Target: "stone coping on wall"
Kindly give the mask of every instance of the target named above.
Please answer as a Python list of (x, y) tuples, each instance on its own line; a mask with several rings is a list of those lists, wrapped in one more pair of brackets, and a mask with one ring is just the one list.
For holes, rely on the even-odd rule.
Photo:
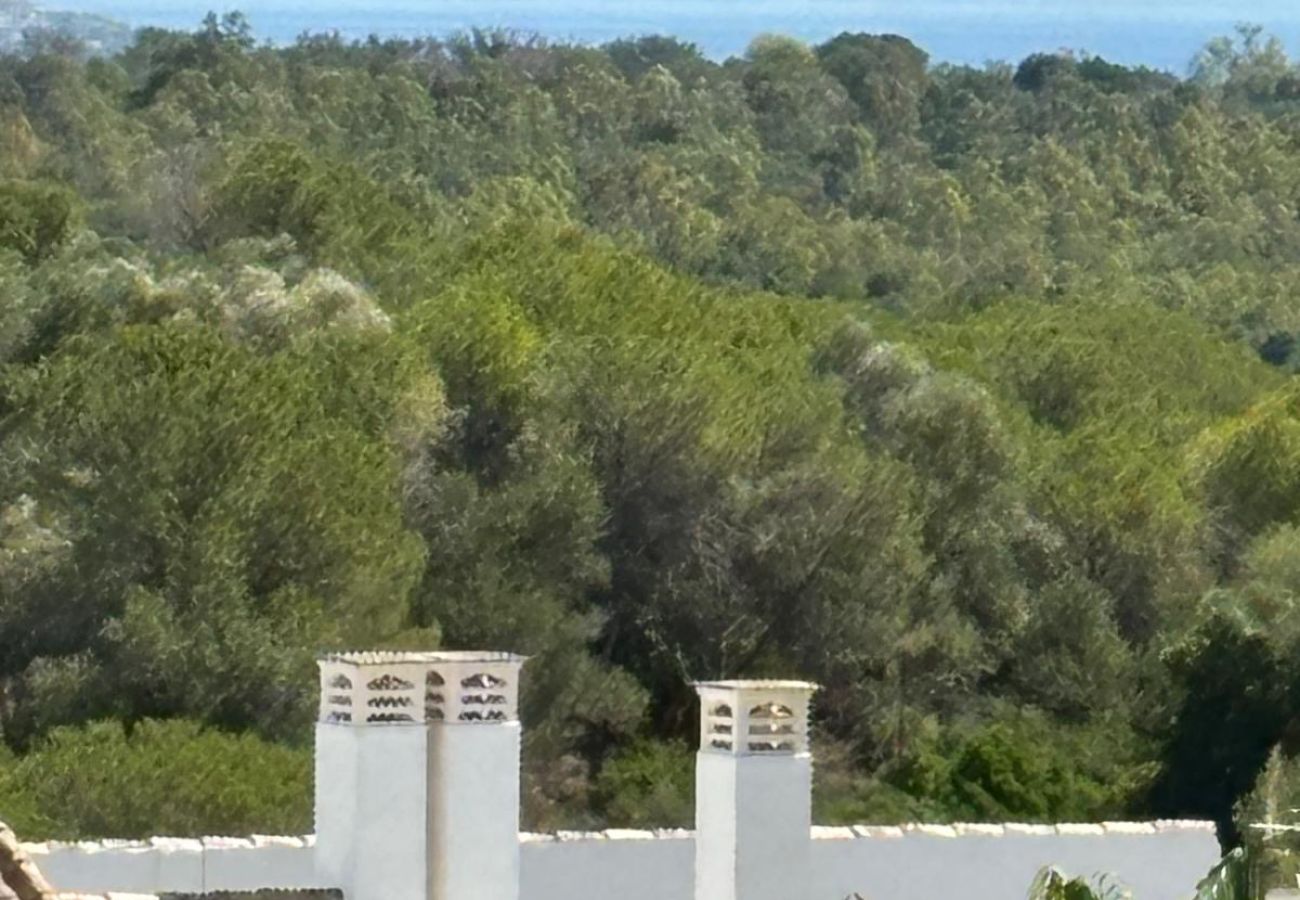
[[(197, 898), (209, 896), (231, 896), (228, 894), (199, 895), (195, 894), (179, 895), (162, 895), (114, 892), (102, 893), (80, 893), (60, 892), (55, 895), (55, 900), (178, 900), (178, 898)], [(311, 896), (335, 896), (340, 894), (336, 891), (300, 891), (291, 889), (279, 890), (271, 889), (254, 892), (258, 896), (266, 896), (283, 897), (287, 899)]]
[(89, 854), (117, 851), (134, 853), (155, 851), (164, 853), (201, 852), (208, 850), (221, 850), (275, 848), (307, 849), (315, 845), (315, 836), (278, 836), (255, 835), (246, 837), (211, 836), (200, 838), (153, 837), (141, 840), (107, 839), (100, 840), (27, 842), (20, 845), (33, 857), (59, 852), (77, 851)]
[(507, 652), (491, 651), (347, 651), (327, 653), (319, 657), (318, 662), (334, 663), (357, 666), (404, 664), (476, 663), (514, 663), (523, 664), (529, 657)]
[(599, 831), (569, 831), (563, 830), (545, 833), (520, 832), (520, 842), (526, 844), (556, 842), (598, 841), (639, 841), (662, 840), (694, 840), (694, 831), (682, 829), (608, 829)]
[(323, 898), (323, 900), (342, 900), (343, 896), (341, 889), (313, 888), (264, 888), (251, 891), (215, 891), (203, 894), (165, 893), (159, 895), (160, 900), (177, 900), (177, 898), (221, 898), (236, 897), (240, 898), (257, 897), (273, 897), (279, 900), (298, 900), (298, 898)]
[(1196, 820), (1158, 820), (1145, 822), (1066, 823), (1054, 824), (1002, 823), (955, 823), (948, 825), (925, 824), (921, 823), (898, 826), (861, 825), (847, 826), (812, 826), (813, 840), (900, 839), (911, 836), (937, 838), (1024, 836), (1080, 836), (1151, 835), (1178, 832), (1201, 833), (1215, 833), (1216, 828), (1213, 822)]
[[(900, 839), (910, 836), (938, 838), (1021, 836), (1063, 836), (1150, 835), (1175, 832), (1215, 833), (1214, 822), (1194, 820), (1157, 820), (1136, 822), (1068, 823), (1055, 824), (999, 823), (909, 824), (898, 826), (864, 825), (842, 826), (812, 826), (811, 837), (815, 840)], [(182, 838), (154, 837), (146, 840), (54, 841), (25, 843), (21, 845), (33, 858), (60, 852), (100, 853), (112, 851), (134, 853), (150, 852), (179, 853), (219, 850), (278, 848), (306, 849), (315, 846), (315, 836), (279, 836), (255, 835), (247, 837), (226, 837)], [(687, 829), (611, 829), (595, 831), (560, 830), (546, 833), (520, 832), (520, 842), (526, 844), (554, 842), (607, 841), (694, 840), (694, 832)]]
[[(862, 825), (846, 826), (812, 826), (811, 837), (815, 840), (899, 839), (910, 836), (940, 838), (1023, 836), (1080, 836), (1151, 835), (1177, 832), (1200, 833), (1215, 833), (1214, 822), (1195, 820), (1157, 820), (1140, 822), (1069, 823), (1054, 824), (1000, 823), (909, 824), (900, 826)], [(694, 840), (694, 832), (686, 829), (607, 829), (599, 831), (559, 831), (548, 833), (521, 833), (520, 840), (524, 844), (555, 842), (606, 841)]]
[[(162, 895), (114, 892), (102, 893), (82, 893), (60, 892), (55, 895), (55, 900), (178, 900), (184, 898), (218, 897), (239, 896), (221, 892), (211, 895), (187, 894), (170, 894)], [(341, 896), (339, 891), (282, 889), (264, 889), (254, 892), (246, 892), (251, 896), (264, 897), (268, 895), (289, 900), (308, 897)]]

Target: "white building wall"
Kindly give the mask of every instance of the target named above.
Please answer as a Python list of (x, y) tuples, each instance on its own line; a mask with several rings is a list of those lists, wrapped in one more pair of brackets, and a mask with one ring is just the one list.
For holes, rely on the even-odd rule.
[[(1112, 875), (1132, 890), (1135, 900), (1185, 900), (1219, 860), (1220, 850), (1211, 823), (1175, 822), (1045, 826), (991, 825), (813, 828), (806, 891), (790, 900), (843, 900), (856, 892), (868, 900), (931, 900), (955, 896), (966, 900), (1022, 900), (1037, 871), (1050, 864), (1076, 876)], [(64, 890), (152, 893), (336, 887), (336, 882), (318, 871), (312, 839), (259, 837), (24, 845), (52, 883)], [(520, 835), (521, 900), (702, 900), (694, 897), (695, 839), (691, 832), (610, 831), (588, 834)], [(778, 870), (782, 859), (764, 861)]]
[(789, 900), (804, 885), (809, 858), (812, 759), (806, 754), (791, 756), (743, 756), (701, 751), (696, 760), (696, 814), (699, 855), (696, 866), (696, 883), (698, 896), (726, 900)]
[(1106, 826), (982, 826), (950, 827), (920, 826), (907, 829), (818, 829), (813, 845), (809, 900), (842, 900), (856, 892), (869, 900), (926, 900), (943, 897), (960, 897), (964, 900), (1022, 900), (1037, 872), (1050, 864), (1075, 877), (1109, 876), (1132, 890), (1135, 900), (1184, 900), (1194, 894), (1197, 883), (1219, 862), (1220, 850), (1212, 825), (1196, 823), (1158, 826), (1125, 824)]
[(430, 821), (429, 900), (518, 900), (520, 889), (520, 848), (519, 844), (521, 727), (517, 721), (486, 725), (441, 724), (428, 730), (430, 737)]
[(694, 892), (695, 842), (691, 833), (683, 831), (663, 832), (613, 830), (589, 834), (521, 835), (521, 900), (692, 900)]
[[(844, 900), (856, 893), (869, 900), (1023, 900), (1037, 872), (1049, 864), (1077, 876), (1111, 875), (1132, 889), (1135, 900), (1185, 900), (1193, 895), (1197, 884), (1220, 860), (1220, 848), (1210, 823), (1115, 823), (1107, 825), (1059, 826), (994, 825), (831, 828), (813, 828), (810, 875), (802, 891), (789, 900)], [(694, 839), (688, 832), (650, 838), (649, 832), (612, 832), (587, 835), (524, 836), (521, 900), (702, 900), (693, 896)], [(776, 871), (783, 861), (774, 858), (768, 862)]]
[(428, 900), (428, 757), (431, 730), (424, 727), (398, 726), (367, 728), (336, 727), (354, 734), (357, 743), (357, 793), (354, 800), (355, 817), (346, 832), (351, 836), (351, 869), (340, 886), (349, 889), (357, 900)]
[(202, 863), (204, 892), (223, 891), (253, 891), (271, 888), (309, 888), (332, 887), (331, 880), (320, 877), (317, 871), (313, 838), (276, 837), (254, 837), (250, 839), (233, 839), (225, 838), (205, 839)]
[(315, 799), (314, 811), (320, 871), (339, 885), (348, 883), (352, 869), (352, 830), (357, 819), (356, 799), (358, 784), (357, 739), (355, 730), (318, 722), (315, 729), (314, 777)]
[(60, 890), (91, 892), (173, 893), (197, 893), (286, 888), (330, 888), (334, 884), (317, 874), (313, 838), (258, 837), (254, 838), (207, 838), (200, 840), (156, 838), (146, 842), (121, 841), (29, 844), (24, 845), (47, 879)]

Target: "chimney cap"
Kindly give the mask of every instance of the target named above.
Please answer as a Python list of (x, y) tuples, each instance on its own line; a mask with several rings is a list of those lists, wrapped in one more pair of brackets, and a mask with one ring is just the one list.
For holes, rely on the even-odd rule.
[(820, 686), (815, 683), (795, 680), (721, 680), (723, 681), (696, 682), (692, 685), (698, 690), (708, 689), (715, 690), (746, 691), (804, 691), (813, 692), (819, 690)]
[(527, 661), (529, 657), (507, 652), (493, 651), (361, 651), (357, 652), (331, 652), (318, 656), (317, 661), (323, 663), (354, 665), (468, 663), (494, 663), (521, 664)]

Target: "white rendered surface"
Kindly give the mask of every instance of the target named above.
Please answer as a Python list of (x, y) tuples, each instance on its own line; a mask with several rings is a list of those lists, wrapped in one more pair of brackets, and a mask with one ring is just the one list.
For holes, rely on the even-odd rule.
[(201, 841), (159, 838), (146, 842), (85, 842), (74, 844), (30, 844), (26, 846), (47, 879), (60, 890), (90, 892), (175, 893), (206, 893), (211, 891), (329, 887), (316, 876), (311, 838), (278, 837), (274, 838), (206, 838)]
[(1220, 849), (1212, 828), (1187, 828), (1142, 834), (1114, 833), (1099, 828), (1093, 833), (1062, 834), (1050, 826), (1045, 834), (1019, 833), (1002, 828), (1002, 834), (965, 834), (949, 837), (950, 829), (907, 829), (896, 836), (846, 840), (814, 839), (808, 897), (839, 900), (856, 892), (864, 897), (903, 900), (958, 896), (968, 900), (1022, 900), (1037, 872), (1051, 864), (1071, 876), (1091, 877), (1105, 875), (1130, 888), (1134, 897), (1144, 900), (1185, 900), (1194, 894), (1196, 885), (1220, 859)]
[(354, 900), (427, 900), (429, 728), (421, 724), (372, 727), (319, 723), (316, 728), (316, 867), (319, 879), (345, 890)]
[[(1211, 824), (1185, 823), (1158, 827), (1147, 823), (1117, 823), (1106, 826), (1023, 826), (1011, 825), (815, 828), (810, 843), (810, 867), (805, 881), (781, 900), (842, 900), (856, 892), (868, 900), (933, 900), (950, 897), (965, 900), (1023, 900), (1036, 873), (1049, 864), (1077, 876), (1109, 875), (1132, 889), (1135, 900), (1189, 900), (1197, 884), (1221, 858)], [(614, 839), (600, 833), (566, 839), (527, 835), (523, 846), (522, 900), (714, 900), (710, 895), (695, 894), (690, 875), (695, 853), (695, 840), (688, 834), (652, 839)]]
[(301, 839), (274, 837), (256, 837), (249, 839), (206, 839), (203, 859), (203, 892), (224, 891), (253, 891), (278, 887), (285, 884), (310, 888), (326, 886), (316, 874), (314, 848)]
[(521, 727), (517, 721), (487, 725), (441, 724), (430, 725), (429, 780), (429, 872), (429, 900), (519, 900), (520, 852), (519, 840)]
[[(856, 891), (869, 900), (929, 900), (951, 896), (967, 900), (1022, 900), (1035, 873), (1051, 864), (1072, 875), (1113, 874), (1140, 900), (1186, 900), (1220, 857), (1213, 827), (1207, 823), (1116, 823), (1084, 826), (1035, 826), (1011, 825), (813, 828), (810, 843), (810, 866), (805, 884), (783, 900), (842, 900)], [(62, 889), (92, 892), (199, 892), (237, 888), (328, 888), (340, 885), (313, 873), (311, 838), (220, 839), (24, 845), (53, 884)], [(693, 834), (612, 831), (581, 835), (521, 835), (521, 900), (696, 900), (693, 876), (696, 845)]]
[(696, 897), (700, 900), (790, 900), (807, 889), (810, 842), (810, 808), (812, 761), (809, 755), (740, 756), (703, 751), (696, 755)]
[(317, 735), (316, 789), (319, 873), (353, 900), (519, 900), (519, 792), (520, 728), (517, 718), (518, 681), (523, 657), (491, 652), (377, 653), (333, 654), (320, 659), (321, 704)]
[(320, 673), (320, 722), (361, 727), (443, 722), (482, 725), (518, 720), (518, 677), (525, 658), (513, 654), (490, 652), (368, 652), (326, 655), (317, 661)]
[(340, 886), (348, 883), (352, 864), (352, 832), (357, 815), (355, 804), (358, 771), (356, 757), (358, 746), (356, 730), (318, 722), (315, 729), (314, 783), (315, 787), (315, 825), (317, 845), (317, 867), (320, 874)]
[(690, 833), (684, 832), (667, 837), (645, 832), (612, 838), (603, 833), (563, 840), (551, 835), (527, 835), (521, 847), (521, 900), (690, 900), (694, 899), (695, 842)]
[(424, 726), (355, 729), (359, 740), (357, 814), (352, 826), (353, 854), (351, 878), (347, 886), (351, 900), (426, 900), (428, 841), (428, 798), (427, 767), (429, 732)]

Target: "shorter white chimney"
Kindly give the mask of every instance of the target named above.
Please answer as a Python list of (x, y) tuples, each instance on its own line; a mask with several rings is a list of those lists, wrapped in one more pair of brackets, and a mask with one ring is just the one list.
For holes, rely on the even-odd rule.
[(816, 685), (795, 681), (724, 681), (695, 685), (701, 701), (701, 734), (696, 769), (696, 900), (800, 900), (806, 891), (810, 855), (812, 763), (808, 730), (809, 703)]

